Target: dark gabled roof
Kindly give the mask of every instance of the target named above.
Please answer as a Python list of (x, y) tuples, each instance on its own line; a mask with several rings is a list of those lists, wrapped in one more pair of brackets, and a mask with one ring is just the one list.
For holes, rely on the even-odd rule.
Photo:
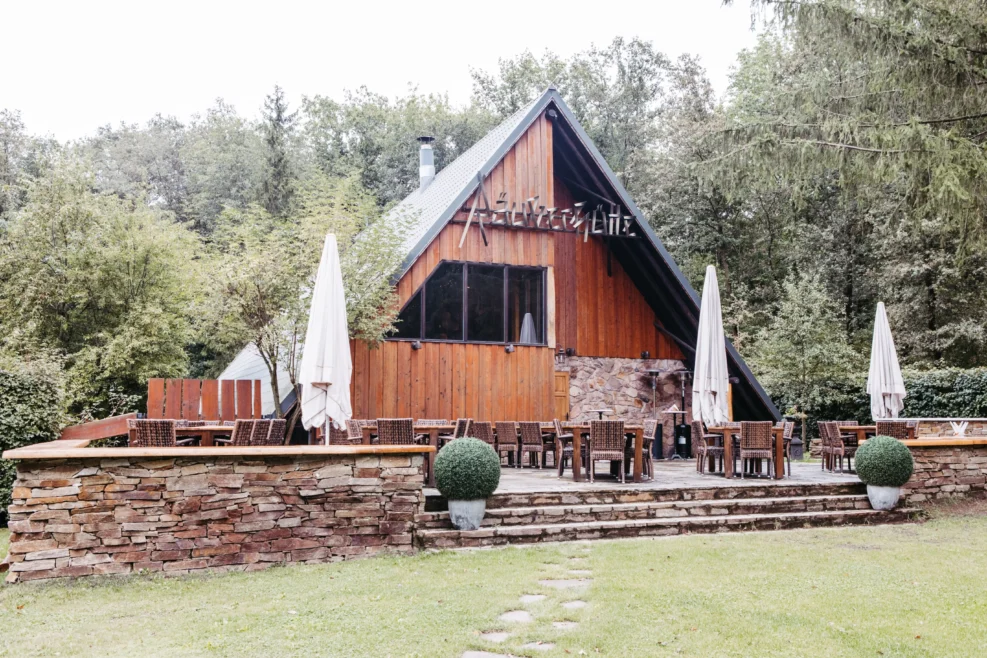
[[(550, 87), (499, 125), (439, 173), (425, 189), (413, 192), (391, 211), (396, 215), (413, 215), (415, 219), (405, 245), (407, 255), (398, 276), (403, 276), (476, 189), (478, 172), (485, 178), (543, 111), (552, 105), (561, 116), (554, 121), (556, 129), (562, 129), (562, 139), (555, 141), (559, 148), (569, 149), (585, 167), (592, 165), (603, 174), (603, 181), (630, 212), (646, 240), (611, 240), (610, 247), (656, 313), (664, 328), (687, 353), (694, 349), (700, 304), (700, 299), (665, 247), (556, 89)], [(726, 344), (731, 375), (740, 378), (740, 386), (734, 388), (734, 407), (740, 417), (780, 419), (778, 410), (728, 339)], [(589, 155), (590, 163), (585, 162), (579, 149)], [(587, 171), (595, 180), (597, 172)], [(556, 159), (557, 169), (563, 163)]]

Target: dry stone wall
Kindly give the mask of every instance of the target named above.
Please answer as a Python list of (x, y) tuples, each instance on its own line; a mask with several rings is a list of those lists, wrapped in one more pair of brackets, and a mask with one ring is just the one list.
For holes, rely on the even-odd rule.
[(910, 447), (914, 460), (914, 473), (902, 492), (904, 498), (912, 503), (919, 503), (954, 497), (983, 497), (987, 492), (987, 446), (915, 446)]
[(215, 571), (250, 571), (284, 563), (322, 563), (389, 552), (413, 553), (413, 516), (423, 510), (423, 457), (421, 453), (398, 455), (301, 455), (297, 456), (27, 460), (20, 460), (9, 513), (10, 540), (8, 582), (105, 574), (126, 574), (144, 571), (183, 574), (208, 569)]

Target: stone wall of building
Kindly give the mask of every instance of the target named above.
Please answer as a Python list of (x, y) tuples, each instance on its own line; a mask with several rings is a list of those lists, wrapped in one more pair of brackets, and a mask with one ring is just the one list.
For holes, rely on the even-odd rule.
[[(674, 372), (684, 368), (682, 361), (661, 359), (644, 360), (640, 359), (573, 356), (568, 358), (565, 366), (557, 366), (557, 370), (567, 370), (570, 374), (570, 420), (594, 420), (599, 417), (591, 409), (612, 409), (616, 417), (632, 422), (654, 417), (654, 408), (659, 412), (674, 405), (681, 407), (680, 379)], [(670, 454), (672, 443), (671, 416), (660, 414), (656, 416), (663, 424), (663, 442), (666, 454)], [(652, 380), (645, 371), (651, 369), (661, 370), (656, 389), (658, 403), (652, 408)], [(691, 387), (687, 386), (686, 395), (687, 410), (691, 408)]]
[(914, 473), (902, 492), (903, 498), (912, 503), (919, 503), (960, 496), (983, 497), (987, 492), (987, 445), (955, 446), (919, 446), (909, 445), (915, 464)]
[(183, 574), (203, 570), (256, 570), (283, 563), (320, 563), (376, 554), (382, 552), (413, 553), (413, 516), (423, 510), (423, 454), (301, 455), (179, 457), (175, 458), (45, 459), (19, 461), (9, 514), (10, 539), (7, 582), (104, 574), (125, 574), (143, 571)]

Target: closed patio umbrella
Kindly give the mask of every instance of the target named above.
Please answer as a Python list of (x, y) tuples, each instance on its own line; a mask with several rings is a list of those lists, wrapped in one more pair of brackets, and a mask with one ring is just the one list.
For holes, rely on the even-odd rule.
[(715, 268), (710, 265), (706, 271), (700, 310), (693, 382), (692, 414), (694, 418), (700, 418), (706, 425), (718, 425), (729, 421), (728, 390), (729, 386), (725, 339), (723, 331), (720, 299)]
[(324, 426), (330, 418), (337, 429), (342, 429), (346, 420), (352, 417), (350, 386), (352, 370), (345, 298), (339, 257), (335, 235), (327, 234), (313, 292), (305, 342), (300, 366), (299, 379), (302, 389), (301, 399), (303, 424), (306, 429)]
[(879, 302), (877, 306), (872, 343), (872, 350), (866, 390), (870, 396), (872, 416), (875, 421), (896, 418), (904, 406), (903, 400), (907, 395), (887, 317), (884, 302)]

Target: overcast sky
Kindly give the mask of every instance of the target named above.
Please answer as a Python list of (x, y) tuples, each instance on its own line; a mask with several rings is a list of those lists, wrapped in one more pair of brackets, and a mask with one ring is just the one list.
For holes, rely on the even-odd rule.
[(594, 44), (604, 45), (617, 36), (646, 38), (671, 57), (687, 52), (700, 55), (717, 90), (722, 92), (738, 51), (754, 44), (748, 0), (736, 0), (731, 7), (721, 7), (721, 0), (628, 0), (547, 2), (502, 0), (495, 2), (383, 2), (375, 0), (307, 3), (282, 0), (275, 2), (170, 1), (166, 3), (75, 0), (71, 2), (10, 2), (4, 7), (3, 58), (6, 64), (0, 78), (0, 108), (20, 110), (30, 132), (69, 140), (91, 134), (101, 125), (146, 121), (157, 112), (185, 119), (223, 97), (246, 116), (257, 116), (265, 94), (280, 83), (295, 107), (303, 94), (341, 97), (344, 91), (361, 85), (390, 96), (404, 94), (412, 84), (422, 92), (447, 93), (455, 104), (469, 101), (470, 67), (492, 70), (500, 58), (511, 57), (527, 49), (539, 54), (547, 48), (565, 57)]

